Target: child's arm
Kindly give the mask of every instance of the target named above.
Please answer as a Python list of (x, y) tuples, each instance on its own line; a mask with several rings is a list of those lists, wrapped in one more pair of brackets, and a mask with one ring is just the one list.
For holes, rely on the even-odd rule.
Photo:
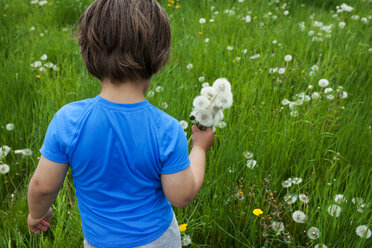
[(44, 231), (48, 230), (50, 220), (52, 216), (52, 213), (50, 207), (55, 200), (61, 186), (62, 185), (69, 167), (68, 163), (59, 163), (53, 162), (41, 156), (39, 163), (35, 172), (30, 182), (28, 192), (28, 200), (29, 212), (27, 223), (28, 221), (28, 227), (33, 233), (39, 234), (41, 230)]
[(214, 140), (214, 135), (211, 128), (201, 131), (195, 124), (192, 128), (192, 139), (193, 147), (189, 155), (191, 165), (186, 169), (177, 173), (169, 174), (162, 174), (161, 177), (162, 185), (166, 196), (170, 203), (176, 207), (184, 207), (191, 203), (198, 193), (202, 185), (205, 171), (206, 153), (212, 145)]

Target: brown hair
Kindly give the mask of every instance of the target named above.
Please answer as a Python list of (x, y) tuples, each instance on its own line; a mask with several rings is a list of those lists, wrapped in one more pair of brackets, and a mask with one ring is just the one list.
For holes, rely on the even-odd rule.
[(170, 24), (167, 15), (162, 7), (154, 0), (95, 0), (79, 18), (77, 37), (81, 50), (82, 57), (90, 74), (101, 80), (108, 78), (111, 82), (115, 83), (124, 82), (129, 80), (133, 81), (149, 79), (152, 75), (158, 72), (167, 61), (169, 54), (171, 39)]

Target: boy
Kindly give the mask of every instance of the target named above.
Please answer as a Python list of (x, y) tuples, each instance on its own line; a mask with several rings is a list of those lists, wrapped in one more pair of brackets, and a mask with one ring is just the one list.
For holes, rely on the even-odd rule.
[(170, 25), (166, 14), (155, 0), (95, 0), (79, 19), (78, 39), (83, 59), (90, 74), (98, 78), (102, 87), (100, 94), (93, 98), (67, 104), (56, 113), (50, 124), (40, 151), (42, 155), (37, 168), (30, 182), (28, 196), (29, 211), (28, 226), (31, 231), (37, 234), (48, 229), (52, 214), (51, 205), (55, 199), (67, 173), (68, 168), (71, 167), (74, 187), (79, 206), (85, 247), (115, 248), (120, 247), (181, 247), (178, 226), (171, 204), (177, 207), (184, 207), (192, 201), (199, 191), (204, 177), (206, 153), (213, 144), (214, 136), (212, 129), (201, 131), (195, 126), (192, 127), (193, 136), (192, 140), (193, 146), (189, 156), (187, 142), (182, 128), (178, 121), (150, 104), (144, 96), (150, 85), (152, 76), (166, 63), (169, 54), (170, 42)]

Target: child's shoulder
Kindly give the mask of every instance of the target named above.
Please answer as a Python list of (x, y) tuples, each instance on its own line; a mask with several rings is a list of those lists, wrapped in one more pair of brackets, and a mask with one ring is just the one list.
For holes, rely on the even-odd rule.
[(159, 127), (166, 128), (172, 127), (180, 125), (179, 121), (175, 118), (169, 114), (158, 108), (154, 106), (153, 105), (150, 109), (150, 114), (154, 123)]
[(86, 99), (72, 102), (65, 105), (59, 109), (55, 115), (56, 118), (63, 122), (70, 121), (76, 122), (77, 121), (86, 113), (89, 111), (94, 104), (95, 103), (94, 98), (90, 98)]

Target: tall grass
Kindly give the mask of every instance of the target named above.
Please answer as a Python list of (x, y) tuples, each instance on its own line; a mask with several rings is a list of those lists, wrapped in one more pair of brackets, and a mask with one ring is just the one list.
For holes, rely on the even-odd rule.
[[(192, 237), (191, 247), (311, 247), (320, 241), (330, 247), (372, 247), (372, 239), (359, 238), (355, 231), (358, 224), (372, 227), (371, 154), (371, 50), (371, 18), (367, 24), (351, 18), (352, 15), (371, 16), (371, 4), (366, 1), (345, 1), (355, 9), (350, 13), (340, 13), (334, 18), (335, 7), (344, 1), (287, 1), (288, 16), (284, 15), (283, 1), (209, 1), (188, 1), (160, 1), (169, 15), (172, 26), (172, 54), (168, 65), (154, 78), (150, 91), (161, 84), (166, 90), (148, 98), (153, 105), (160, 107), (164, 101), (168, 104), (167, 112), (179, 120), (187, 120), (192, 107), (192, 99), (199, 94), (202, 84), (198, 79), (202, 75), (210, 84), (219, 77), (225, 77), (231, 82), (234, 99), (233, 107), (225, 112), (226, 128), (217, 130), (215, 144), (209, 153), (204, 184), (197, 198), (185, 209), (175, 209), (178, 222), (189, 224), (186, 233)], [(7, 145), (13, 149), (28, 148), (33, 149), (33, 155), (27, 157), (10, 153), (0, 161), (10, 166), (10, 172), (0, 176), (0, 247), (82, 247), (82, 237), (80, 219), (71, 176), (68, 176), (54, 205), (54, 217), (50, 231), (36, 237), (27, 230), (26, 219), (28, 213), (26, 200), (27, 186), (36, 165), (46, 129), (55, 112), (66, 103), (96, 96), (100, 89), (98, 81), (89, 76), (80, 57), (77, 42), (72, 39), (72, 29), (80, 14), (90, 4), (89, 0), (49, 1), (51, 5), (38, 6), (22, 0), (7, 1), (0, 0), (0, 53), (1, 57), (0, 92), (0, 146)], [(298, 117), (291, 117), (289, 108), (281, 104), (282, 99), (291, 99), (300, 92), (309, 93), (308, 84), (314, 85), (312, 91), (321, 91), (317, 81), (326, 77), (334, 91), (340, 84), (348, 94), (347, 98), (313, 100), (298, 107)], [(324, 42), (313, 42), (307, 31), (316, 30), (313, 26), (314, 20), (333, 25), (330, 39), (324, 38)], [(40, 59), (46, 53), (49, 61), (57, 65), (60, 71), (41, 72), (30, 67), (31, 63)], [(327, 209), (336, 194), (343, 194), (348, 201), (341, 204), (342, 212), (338, 218), (330, 216)], [(281, 220), (292, 239), (291, 245), (284, 242), (284, 234), (276, 235), (270, 226), (272, 220)], [(308, 205), (299, 201), (289, 206), (282, 198), (288, 193), (309, 195)], [(301, 210), (309, 216), (305, 224), (295, 223), (291, 217), (294, 210)], [(304, 180), (301, 184), (284, 189), (280, 183), (288, 178), (297, 176)], [(369, 204), (361, 214), (350, 200), (354, 197), (361, 197)], [(253, 169), (247, 169), (244, 151), (253, 151), (257, 166)], [(315, 225), (321, 232), (319, 240), (312, 241), (303, 233)], [(273, 67), (285, 67), (285, 74), (269, 73)], [(310, 77), (311, 67), (315, 64), (319, 66), (318, 72)], [(5, 129), (6, 123), (15, 123), (15, 128), (12, 132)], [(265, 213), (257, 217), (251, 212), (258, 207)], [(285, 62), (283, 57), (288, 54), (292, 55), (293, 61)], [(251, 15), (252, 21), (248, 24), (241, 18)], [(337, 26), (342, 20), (347, 24), (343, 30)], [(305, 31), (300, 30), (299, 22), (305, 22)], [(223, 12), (228, 8), (236, 13), (229, 15)], [(259, 59), (249, 59), (253, 54), (260, 54)], [(207, 23), (199, 24), (199, 18), (206, 18)], [(265, 17), (269, 11), (278, 18)], [(190, 62), (194, 65), (191, 70), (185, 68)], [(232, 51), (227, 50), (227, 46), (234, 46)], [(276, 39), (280, 45), (272, 43)]]

